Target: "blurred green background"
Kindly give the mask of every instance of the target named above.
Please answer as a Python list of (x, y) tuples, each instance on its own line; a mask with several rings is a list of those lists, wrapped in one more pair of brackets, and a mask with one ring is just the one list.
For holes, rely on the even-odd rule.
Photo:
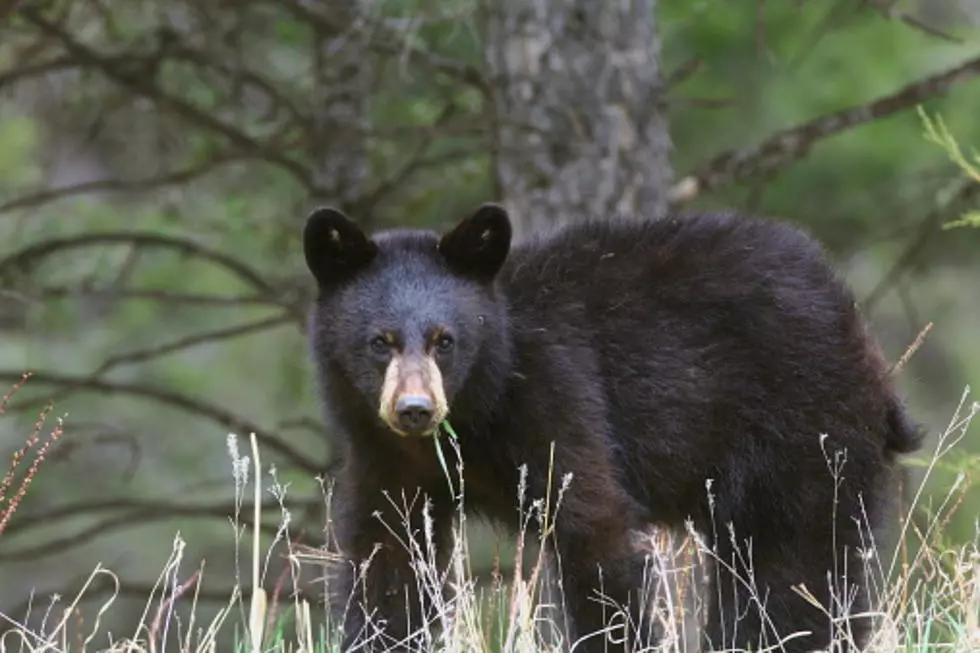
[[(233, 583), (234, 534), (226, 516), (235, 490), (226, 434), (258, 428), (300, 453), (301, 467), (264, 444), (262, 452), (297, 506), (291, 516), (309, 545), (322, 541), (322, 497), (315, 475), (330, 458), (318, 428), (320, 418), (303, 332), (303, 312), (311, 289), (300, 251), (300, 226), (313, 205), (328, 202), (345, 207), (369, 226), (411, 225), (441, 228), (483, 201), (496, 199), (488, 99), (470, 73), (484, 71), (478, 3), (467, 0), (370, 3), (368, 36), (327, 36), (310, 11), (331, 26), (357, 3), (329, 2), (314, 10), (299, 0), (208, 3), (79, 0), (24, 5), (0, 12), (0, 375), (4, 391), (25, 371), (36, 372), (0, 419), (0, 460), (6, 461), (28, 435), (47, 397), (56, 398), (46, 429), (66, 413), (65, 429), (0, 540), (0, 611), (11, 615), (31, 597), (74, 587), (101, 561), (128, 584), (113, 623), (129, 624), (166, 561), (176, 532), (187, 540), (182, 578), (206, 558), (205, 587), (218, 596)], [(868, 315), (889, 359), (896, 361), (929, 321), (934, 326), (899, 378), (914, 413), (931, 431), (926, 458), (970, 383), (980, 379), (980, 229), (942, 230), (941, 225), (976, 207), (978, 194), (942, 149), (927, 141), (914, 104), (816, 141), (771, 173), (750, 174), (697, 195), (684, 209), (742, 209), (803, 225), (821, 238), (861, 299), (872, 298)], [(664, 96), (674, 178), (680, 180), (723, 152), (751, 147), (784, 130), (846, 108), (861, 106), (980, 55), (980, 3), (968, 0), (902, 2), (661, 0), (657, 13), (664, 77), (675, 77)], [(952, 542), (974, 539), (980, 498), (975, 482), (980, 436), (974, 427), (929, 484), (924, 505), (939, 503), (960, 471), (967, 473), (945, 535)], [(942, 117), (964, 149), (980, 145), (980, 80), (965, 73), (945, 94), (926, 94), (923, 108)], [(476, 566), (487, 569), (496, 540), (484, 533), (474, 549)]]

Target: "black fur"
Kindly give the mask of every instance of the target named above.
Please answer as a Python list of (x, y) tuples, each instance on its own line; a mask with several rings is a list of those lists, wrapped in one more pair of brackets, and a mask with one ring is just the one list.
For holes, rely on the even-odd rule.
[[(592, 599), (600, 565), (603, 593), (624, 605), (643, 580), (643, 554), (635, 549), (634, 533), (652, 522), (680, 526), (689, 517), (727, 563), (734, 560), (727, 524), (731, 522), (744, 559), (750, 537), (754, 583), (780, 636), (806, 629), (815, 634), (787, 642), (785, 651), (804, 651), (827, 643), (830, 621), (791, 590), (799, 582), (826, 603), (829, 571), (847, 568), (835, 584), (863, 588), (863, 566), (856, 553), (867, 544), (853, 519), (881, 527), (891, 501), (895, 454), (917, 450), (922, 436), (896, 396), (885, 362), (865, 329), (850, 292), (829, 268), (818, 244), (788, 225), (725, 214), (677, 216), (657, 221), (589, 221), (510, 247), (511, 228), (504, 210), (487, 204), (443, 237), (426, 231), (398, 230), (367, 237), (336, 212), (315, 211), (305, 231), (305, 253), (321, 290), (310, 321), (311, 345), (340, 466), (334, 502), (336, 543), (347, 560), (362, 561), (381, 545), (346, 617), (345, 645), (353, 644), (364, 624), (362, 608), (377, 610), (391, 637), (404, 638), (424, 607), (404, 599), (418, 594), (402, 546), (376, 518), (376, 511), (397, 527), (399, 520), (383, 491), (397, 502), (421, 489), (431, 499), (437, 541), (448, 543), (453, 507), (431, 440), (400, 437), (386, 430), (377, 416), (377, 397), (385, 367), (367, 345), (381, 329), (398, 329), (404, 339), (418, 338), (433, 323), (451, 330), (458, 346), (439, 363), (465, 467), (466, 506), (516, 529), (518, 466), (528, 464), (528, 496), (545, 496), (551, 440), (555, 440), (555, 483), (569, 471), (574, 477), (557, 518), (556, 544), (561, 562), (565, 600), (577, 635), (600, 629), (603, 608)], [(723, 573), (705, 634), (712, 648), (775, 643), (745, 588)], [(333, 605), (343, 609), (355, 581), (352, 567), (343, 566)], [(846, 458), (837, 492), (831, 472), (835, 451)], [(851, 626), (862, 644), (870, 624), (856, 619)], [(599, 637), (575, 650), (606, 650)], [(863, 591), (849, 608), (852, 613), (867, 608)]]

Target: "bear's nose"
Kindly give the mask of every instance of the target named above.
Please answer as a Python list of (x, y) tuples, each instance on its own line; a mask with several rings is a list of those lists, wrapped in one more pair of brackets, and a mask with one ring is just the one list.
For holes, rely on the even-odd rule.
[(432, 400), (423, 395), (405, 395), (398, 399), (395, 406), (395, 411), (399, 427), (402, 431), (414, 435), (419, 434), (429, 429), (434, 413), (434, 406)]

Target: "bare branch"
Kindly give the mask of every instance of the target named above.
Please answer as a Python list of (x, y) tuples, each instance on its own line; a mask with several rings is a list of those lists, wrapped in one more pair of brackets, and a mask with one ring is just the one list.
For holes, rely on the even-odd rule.
[(180, 45), (168, 51), (168, 56), (176, 60), (183, 61), (203, 69), (215, 71), (229, 79), (234, 78), (236, 82), (242, 82), (258, 90), (268, 98), (272, 104), (282, 107), (291, 117), (296, 124), (309, 130), (311, 117), (303, 113), (291, 99), (279, 91), (274, 83), (256, 72), (245, 68), (238, 64), (233, 67), (222, 61), (210, 58), (204, 53), (190, 48), (184, 45)]
[(921, 220), (918, 228), (913, 235), (905, 249), (884, 276), (869, 293), (862, 303), (863, 311), (870, 314), (887, 293), (914, 264), (941, 230), (941, 226), (950, 206), (956, 203), (968, 201), (980, 194), (980, 185), (965, 176), (952, 192)]
[(225, 340), (288, 324), (293, 320), (288, 314), (270, 317), (238, 325), (196, 334), (154, 347), (113, 356), (105, 360), (95, 371), (94, 376), (100, 376), (111, 369), (120, 365), (146, 361), (182, 350), (203, 344)]
[[(107, 381), (95, 378), (66, 375), (53, 372), (33, 372), (31, 378), (35, 384), (40, 383), (104, 394), (148, 399), (212, 421), (229, 431), (240, 433), (254, 433), (263, 447), (275, 452), (300, 469), (315, 474), (322, 473), (326, 463), (312, 462), (308, 456), (288, 445), (275, 435), (248, 420), (221, 407), (201, 401), (167, 389), (146, 385)], [(0, 382), (14, 382), (22, 377), (21, 373), (0, 369)]]
[(0, 279), (6, 274), (21, 272), (36, 264), (42, 259), (69, 250), (116, 244), (130, 245), (140, 247), (157, 247), (171, 249), (206, 261), (225, 269), (267, 297), (276, 301), (276, 304), (284, 308), (290, 308), (278, 298), (279, 292), (274, 288), (255, 270), (249, 265), (242, 261), (187, 239), (148, 232), (92, 232), (70, 237), (48, 239), (21, 249), (0, 260)]
[(31, 208), (56, 200), (83, 194), (101, 192), (125, 192), (144, 191), (187, 183), (205, 175), (221, 165), (241, 160), (241, 156), (228, 155), (214, 158), (195, 166), (144, 179), (110, 179), (87, 182), (59, 188), (41, 190), (0, 204), (0, 213), (9, 212), (16, 209)]
[(923, 22), (908, 13), (895, 8), (895, 0), (865, 0), (868, 6), (888, 20), (893, 20), (898, 19), (910, 27), (926, 34), (952, 43), (961, 44), (963, 43), (962, 39), (957, 38)]
[(741, 150), (731, 150), (717, 156), (690, 175), (682, 179), (671, 190), (670, 202), (679, 204), (716, 187), (740, 180), (751, 175), (762, 174), (781, 168), (803, 157), (817, 141), (862, 124), (905, 110), (930, 98), (944, 93), (955, 84), (964, 82), (980, 75), (980, 57), (967, 61), (953, 68), (912, 83), (892, 94), (869, 103), (848, 108), (774, 134), (760, 144)]
[(697, 72), (703, 68), (703, 61), (698, 57), (692, 57), (681, 64), (674, 70), (667, 75), (663, 84), (665, 92), (681, 84)]
[(171, 110), (186, 121), (223, 137), (242, 151), (277, 165), (290, 173), (305, 187), (312, 192), (316, 191), (308, 170), (300, 163), (267, 146), (234, 126), (220, 120), (209, 113), (180, 98), (168, 94), (144, 75), (127, 74), (127, 69), (112, 58), (102, 55), (76, 40), (57, 25), (43, 18), (35, 7), (28, 6), (20, 9), (19, 13), (46, 35), (59, 41), (64, 49), (84, 66), (99, 70), (118, 85), (138, 95), (154, 102), (160, 107)]
[(357, 202), (353, 212), (360, 215), (369, 214), (376, 205), (411, 178), (413, 174), (425, 168), (440, 165), (460, 159), (472, 156), (472, 146), (469, 145), (430, 157), (426, 156), (432, 145), (439, 134), (439, 128), (443, 125), (454, 115), (456, 108), (454, 104), (450, 103), (443, 110), (431, 126), (425, 128), (415, 151), (406, 163), (397, 171), (393, 175), (379, 183), (375, 188), (369, 191)]
[[(31, 291), (31, 296), (17, 297), (23, 301), (32, 301), (33, 296), (43, 299), (50, 299), (81, 296), (90, 296), (108, 299), (119, 299), (153, 301), (164, 303), (209, 306), (279, 306), (279, 303), (269, 298), (255, 295), (233, 295), (199, 294), (172, 292), (163, 290), (67, 287), (50, 286)], [(0, 294), (12, 295), (14, 291), (0, 291)]]
[[(143, 510), (133, 510), (102, 520), (69, 534), (41, 542), (35, 542), (11, 551), (0, 551), (0, 563), (23, 562), (34, 560), (62, 553), (98, 538), (108, 535), (113, 531), (125, 529), (137, 525), (170, 520), (178, 517), (212, 519), (216, 517), (215, 513), (190, 510), (182, 510), (177, 506), (165, 510), (152, 512)], [(280, 527), (277, 523), (263, 522), (260, 527), (261, 532), (275, 536)], [(296, 539), (299, 535), (299, 530), (289, 529), (291, 539)], [(8, 540), (4, 536), (3, 543)]]
[[(375, 30), (370, 44), (373, 49), (384, 55), (406, 58), (411, 63), (434, 72), (439, 72), (477, 88), (489, 95), (489, 84), (478, 67), (428, 51), (421, 50), (409, 45), (398, 31), (381, 26), (373, 26)], [(308, 8), (305, 3), (298, 0), (281, 0), (281, 3), (301, 21), (318, 29), (326, 34), (341, 33), (347, 29), (351, 21), (339, 11), (317, 13)]]
[(71, 56), (64, 55), (45, 61), (35, 63), (15, 65), (0, 73), (0, 89), (21, 81), (55, 72), (76, 68), (78, 64)]
[[(27, 514), (19, 513), (16, 519), (8, 527), (5, 533), (4, 543), (27, 532), (48, 526), (57, 520), (71, 518), (88, 517), (120, 512), (124, 512), (129, 515), (148, 516), (146, 520), (154, 520), (184, 517), (225, 519), (233, 516), (237, 511), (241, 514), (251, 514), (253, 508), (251, 503), (236, 506), (234, 502), (225, 501), (194, 505), (183, 504), (160, 500), (115, 498), (96, 501), (77, 502)], [(323, 505), (319, 499), (299, 501), (287, 498), (283, 503), (287, 509), (297, 511)], [(279, 514), (281, 509), (278, 500), (271, 500), (261, 506), (263, 513)]]

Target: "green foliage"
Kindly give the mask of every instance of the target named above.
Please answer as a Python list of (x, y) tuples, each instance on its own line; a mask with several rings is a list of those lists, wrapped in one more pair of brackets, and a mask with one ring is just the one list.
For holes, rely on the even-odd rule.
[(0, 194), (9, 193), (17, 189), (37, 183), (39, 179), (39, 171), (37, 166), (32, 160), (32, 156), (38, 144), (37, 125), (35, 121), (24, 115), (13, 115), (0, 111)]
[[(928, 140), (938, 145), (947, 153), (950, 158), (966, 175), (976, 183), (980, 183), (980, 156), (975, 149), (972, 153), (972, 162), (964, 155), (958, 143), (948, 129), (941, 116), (937, 115), (933, 121), (920, 106), (917, 110), (924, 124)], [(943, 229), (950, 229), (965, 226), (980, 227), (980, 211), (971, 211), (963, 215), (961, 219), (943, 224)]]
[[(194, 121), (179, 118), (88, 66), (74, 76), (57, 77), (62, 90), (39, 109), (6, 95), (0, 106), (0, 205), (23, 199), (65, 175), (55, 164), (81, 151), (105, 167), (96, 173), (127, 179), (149, 179), (162, 172), (202, 167), (219, 154), (238, 158), (179, 184), (136, 191), (75, 195), (0, 213), (0, 259), (46, 239), (102, 231), (141, 231), (184, 239), (244, 261), (272, 285), (274, 302), (299, 301), (309, 289), (298, 242), (302, 220), (318, 197), (291, 173)], [(658, 3), (666, 74), (699, 59), (698, 70), (667, 90), (666, 101), (678, 179), (729, 148), (748, 149), (773, 133), (844, 108), (858, 106), (977, 54), (976, 34), (964, 33), (960, 45), (936, 38), (872, 10), (871, 3), (668, 0)], [(973, 81), (925, 104), (918, 118), (909, 110), (818, 141), (803, 158), (766, 179), (752, 177), (699, 198), (692, 206), (750, 210), (805, 226), (820, 236), (860, 294), (878, 282), (904, 251), (950, 181), (950, 162), (975, 179), (980, 161), (955, 143), (980, 143), (980, 83)], [(492, 112), (482, 91), (445, 72), (416, 64), (413, 55), (446, 58), (484, 69), (474, 0), (373, 2), (370, 29), (384, 31), (397, 55), (370, 57), (373, 81), (363, 141), (369, 159), (368, 191), (383, 191), (359, 218), (380, 226), (440, 227), (494, 196), (493, 152), (484, 130)], [(83, 377), (113, 357), (277, 314), (274, 304), (183, 304), (154, 299), (111, 299), (87, 291), (120, 289), (223, 298), (252, 297), (257, 290), (221, 266), (170, 250), (115, 245), (62, 252), (41, 262), (24, 284), (0, 286), (0, 302), (11, 298), (25, 313), (26, 328), (0, 333), (0, 368), (47, 370)], [(55, 3), (44, 8), (45, 16), (71, 4), (69, 25), (81, 42), (102, 53), (155, 53), (166, 26), (200, 30), (190, 46), (221, 53), (202, 64), (189, 55), (143, 71), (139, 57), (125, 63), (189, 106), (253, 139), (269, 139), (271, 153), (294, 161), (306, 171), (351, 144), (346, 141), (307, 142), (286, 108), (271, 108), (233, 82), (239, 61), (308, 117), (342, 100), (342, 94), (324, 99), (313, 72), (317, 27), (273, 3), (247, 3), (233, 12), (179, 4), (172, 15), (156, 0), (112, 0), (103, 3)], [(179, 496), (209, 479), (224, 457), (224, 427), (147, 401), (95, 393), (70, 392), (57, 405), (74, 419), (95, 424), (93, 437), (78, 436), (80, 455), (32, 490), (39, 506), (76, 498), (149, 494)], [(191, 346), (171, 354), (112, 368), (106, 380), (169, 389), (279, 431), (290, 444), (326, 457), (302, 323), (291, 324), (234, 339)], [(937, 329), (903, 374), (918, 415), (936, 432), (948, 414), (945, 403), (980, 371), (976, 336), (976, 230), (937, 234), (899, 284), (912, 301), (891, 296), (874, 317), (889, 357), (901, 352), (926, 320), (936, 320)], [(30, 52), (32, 25), (16, 13), (0, 36), (0, 77)], [(88, 551), (99, 559), (136, 550), (150, 561), (170, 542), (167, 537), (130, 535), (100, 541)], [(961, 458), (949, 458), (930, 491), (941, 495), (960, 474), (976, 479), (977, 429), (963, 437)], [(951, 518), (943, 546), (971, 538), (980, 497), (963, 489), (963, 507)], [(139, 443), (141, 466), (135, 480), (124, 480), (118, 449), (123, 436)], [(953, 205), (942, 226), (980, 225), (980, 212)], [(281, 478), (304, 491), (316, 482), (305, 472), (282, 469)], [(43, 62), (61, 51), (49, 42), (31, 61)], [(493, 547), (484, 544), (474, 565), (488, 567)], [(181, 532), (199, 536), (205, 527), (182, 521)], [(68, 297), (44, 294), (58, 287), (75, 289)], [(922, 122), (929, 140), (942, 148), (922, 147)], [(937, 636), (934, 624), (922, 633), (925, 641)], [(207, 489), (195, 489), (195, 499), (207, 499)]]

